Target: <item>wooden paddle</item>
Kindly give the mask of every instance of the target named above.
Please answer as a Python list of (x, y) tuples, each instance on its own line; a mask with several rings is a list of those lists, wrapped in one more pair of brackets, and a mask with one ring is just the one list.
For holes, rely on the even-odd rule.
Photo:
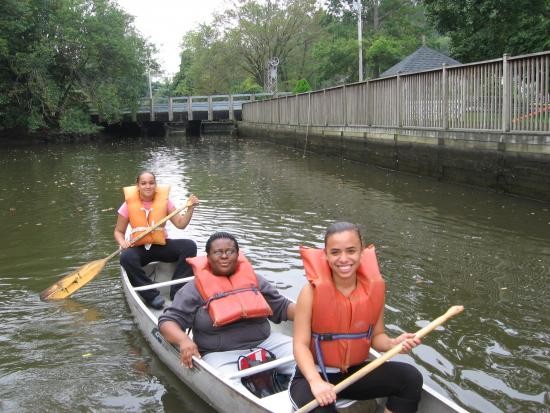
[[(109, 260), (120, 253), (123, 250), (119, 248), (116, 251), (104, 258), (87, 263), (77, 269), (40, 293), (40, 298), (45, 301), (48, 300), (58, 300), (66, 298), (82, 287), (97, 276)], [(188, 204), (176, 209), (137, 237), (133, 241), (134, 243), (141, 239), (148, 234), (163, 224), (177, 214), (188, 208)]]
[[(374, 360), (350, 376), (340, 382), (333, 387), (337, 394), (350, 385), (354, 383), (369, 373), (394, 356), (402, 351), (402, 343), (400, 343), (378, 358)], [(438, 326), (446, 322), (450, 318), (462, 312), (464, 307), (460, 305), (449, 307), (446, 313), (437, 318), (414, 334), (416, 338), (422, 338), (433, 330)], [(315, 399), (294, 412), (296, 413), (305, 413), (309, 412), (320, 405)]]

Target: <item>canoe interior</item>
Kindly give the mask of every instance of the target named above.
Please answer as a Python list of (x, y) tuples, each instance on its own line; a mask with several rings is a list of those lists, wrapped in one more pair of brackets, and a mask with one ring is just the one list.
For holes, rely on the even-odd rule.
[[(286, 390), (264, 398), (259, 398), (255, 396), (243, 386), (239, 378), (228, 379), (222, 375), (202, 360), (196, 359), (195, 363), (196, 367), (192, 369), (183, 368), (179, 361), (179, 352), (171, 345), (164, 340), (157, 328), (157, 320), (163, 310), (157, 310), (147, 307), (131, 286), (123, 269), (121, 269), (124, 291), (126, 298), (138, 327), (153, 350), (178, 378), (215, 409), (221, 412), (239, 411), (289, 413), (293, 410)], [(422, 398), (418, 412), (459, 413), (468, 413), (451, 400), (424, 384)], [(351, 403), (345, 403), (337, 410), (349, 413), (357, 412), (380, 413), (384, 411), (385, 399), (378, 399), (369, 401)], [(145, 268), (147, 274), (155, 284), (170, 281), (175, 264), (158, 262), (149, 264)], [(165, 299), (165, 308), (172, 304), (169, 296), (170, 286), (160, 286), (159, 290)], [(283, 323), (279, 325), (273, 325), (273, 329), (287, 334), (291, 334), (291, 323)]]

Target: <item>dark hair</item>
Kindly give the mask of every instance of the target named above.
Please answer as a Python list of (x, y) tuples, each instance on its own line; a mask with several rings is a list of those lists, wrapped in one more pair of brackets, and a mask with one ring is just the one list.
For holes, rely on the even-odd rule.
[(151, 174), (154, 178), (156, 182), (156, 177), (154, 173), (149, 170), (143, 170), (141, 171), (140, 171), (136, 178), (136, 184), (139, 184), (139, 181), (142, 175), (147, 174)]
[(218, 239), (228, 239), (234, 242), (237, 253), (239, 250), (239, 246), (237, 241), (235, 237), (231, 234), (227, 232), (216, 232), (210, 236), (207, 241), (205, 246), (205, 250), (207, 254), (209, 253), (211, 246), (212, 242)]
[(337, 233), (340, 233), (346, 231), (355, 231), (360, 241), (361, 245), (363, 245), (363, 241), (360, 229), (358, 225), (352, 223), (346, 222), (337, 222), (330, 225), (327, 229), (325, 233), (324, 242), (326, 248), (327, 241), (329, 237)]

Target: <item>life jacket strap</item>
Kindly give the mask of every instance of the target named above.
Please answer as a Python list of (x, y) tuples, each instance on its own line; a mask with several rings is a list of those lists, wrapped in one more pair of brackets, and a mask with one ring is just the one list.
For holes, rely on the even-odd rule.
[(316, 355), (317, 363), (325, 380), (328, 382), (328, 378), (325, 364), (323, 358), (320, 342), (323, 341), (329, 341), (345, 339), (354, 339), (371, 338), (373, 330), (373, 326), (371, 324), (366, 332), (354, 333), (318, 333), (312, 332), (312, 336), (313, 338)]
[(221, 292), (215, 294), (208, 298), (206, 302), (204, 307), (207, 309), (212, 301), (226, 297), (230, 295), (238, 294), (242, 292), (251, 291), (259, 295), (260, 291), (256, 286), (249, 286), (251, 287), (246, 287), (238, 288), (233, 290)]

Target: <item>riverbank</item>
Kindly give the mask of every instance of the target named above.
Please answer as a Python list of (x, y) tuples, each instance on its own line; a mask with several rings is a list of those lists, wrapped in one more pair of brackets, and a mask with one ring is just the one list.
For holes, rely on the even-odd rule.
[(45, 144), (58, 143), (81, 143), (97, 141), (106, 137), (107, 136), (102, 128), (96, 132), (90, 133), (82, 133), (55, 131), (48, 131), (4, 130), (0, 130), (0, 146), (21, 146)]

